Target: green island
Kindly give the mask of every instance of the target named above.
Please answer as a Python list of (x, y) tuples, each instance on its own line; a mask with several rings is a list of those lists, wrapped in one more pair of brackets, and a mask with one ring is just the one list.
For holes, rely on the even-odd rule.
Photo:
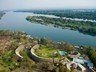
[(28, 16), (26, 19), (31, 22), (35, 22), (40, 23), (45, 25), (49, 25), (50, 24), (54, 26), (55, 27), (59, 27), (59, 26), (63, 28), (69, 28), (67, 29), (77, 30), (82, 33), (92, 35), (96, 35), (96, 23), (95, 22), (91, 22), (85, 21), (87, 22), (83, 21), (78, 21), (63, 19), (62, 17), (60, 18), (53, 18), (42, 16)]
[[(83, 68), (77, 68), (78, 71), (82, 70), (80, 71), (84, 70), (83, 69), (87, 71), (96, 71), (96, 48), (94, 48), (86, 46), (75, 46), (71, 44), (64, 42), (53, 42), (52, 40), (45, 38), (37, 39), (39, 38), (34, 38), (24, 32), (18, 31), (2, 30), (0, 30), (0, 72), (32, 72), (74, 72), (74, 70), (76, 70), (76, 68), (73, 67), (75, 66), (71, 66), (69, 69), (68, 65), (72, 65), (70, 63), (74, 64), (76, 63), (78, 66), (79, 67), (81, 66), (85, 68), (81, 69)], [(33, 56), (38, 59), (41, 58), (41, 60), (37, 62), (36, 59), (32, 58), (31, 59), (30, 52), (32, 56), (32, 51), (33, 53), (34, 51)], [(85, 64), (80, 64), (79, 61), (77, 62), (75, 62), (77, 60), (81, 60), (87, 61), (83, 63)], [(90, 60), (92, 62), (88, 63), (86, 63)], [(90, 63), (94, 65), (91, 67)], [(30, 51), (31, 49), (31, 53)], [(19, 53), (20, 51), (20, 55)], [(21, 57), (22, 55), (22, 59)], [(45, 61), (46, 60), (48, 61)], [(74, 60), (74, 63), (73, 62)]]

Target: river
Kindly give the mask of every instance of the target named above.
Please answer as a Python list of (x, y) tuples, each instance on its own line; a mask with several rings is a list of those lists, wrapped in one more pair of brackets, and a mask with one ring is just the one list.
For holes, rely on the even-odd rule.
[[(1, 29), (6, 29), (20, 31), (24, 31), (28, 34), (29, 34), (34, 37), (43, 38), (41, 37), (46, 37), (53, 40), (54, 41), (63, 41), (68, 42), (75, 45), (84, 45), (96, 47), (96, 36), (86, 35), (82, 33), (81, 33), (78, 31), (71, 30), (67, 29), (58, 28), (48, 25), (50, 26), (46, 26), (38, 23), (31, 23), (26, 20), (26, 17), (30, 15), (36, 15), (32, 13), (20, 12), (7, 12), (2, 18), (0, 21), (0, 29), (3, 30)], [(50, 17), (52, 16), (50, 15), (46, 15)]]

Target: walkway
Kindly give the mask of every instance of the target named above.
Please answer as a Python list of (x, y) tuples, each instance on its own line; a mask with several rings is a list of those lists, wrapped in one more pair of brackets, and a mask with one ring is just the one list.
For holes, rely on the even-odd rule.
[[(31, 48), (30, 53), (30, 58), (36, 62), (45, 61), (47, 61), (52, 62), (53, 60), (53, 58), (45, 58), (37, 56), (34, 52), (37, 50), (35, 49), (37, 49), (41, 46), (37, 43)], [(22, 58), (24, 57), (20, 55), (20, 52), (24, 50), (24, 45), (20, 45), (15, 51), (15, 52), (18, 57)], [(59, 61), (59, 60), (55, 58), (54, 61), (55, 62)]]
[(21, 58), (22, 58), (24, 57), (20, 55), (20, 52), (23, 51), (24, 47), (24, 45), (20, 45), (15, 51), (16, 55), (20, 57)]
[(32, 59), (33, 60), (37, 62), (41, 61), (43, 59), (41, 58), (34, 53), (36, 49), (37, 49), (39, 48), (39, 44), (37, 44), (35, 45), (31, 48), (30, 55), (30, 56)]
[[(34, 51), (40, 47), (40, 46), (41, 45), (37, 44), (35, 45), (31, 48), (30, 55), (30, 56), (32, 59), (33, 60), (36, 62), (44, 61), (53, 62), (53, 58), (45, 58), (37, 56), (34, 52), (36, 52)], [(58, 59), (54, 58), (54, 62), (60, 61)]]

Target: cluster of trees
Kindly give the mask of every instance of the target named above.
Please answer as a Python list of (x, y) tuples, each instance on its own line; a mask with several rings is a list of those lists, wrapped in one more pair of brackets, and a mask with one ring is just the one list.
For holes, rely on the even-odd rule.
[(91, 47), (84, 47), (82, 51), (82, 52), (88, 56), (93, 63), (95, 68), (96, 68), (96, 49)]
[(52, 18), (41, 16), (28, 16), (26, 19), (31, 22), (35, 22), (47, 25), (49, 24), (53, 24), (56, 28), (57, 27), (59, 26), (63, 28), (68, 27), (72, 29), (77, 30), (81, 32), (86, 34), (95, 35), (96, 33), (96, 23), (95, 22), (91, 22), (85, 21), (87, 22), (80, 21), (68, 20), (61, 18)]
[[(63, 63), (57, 62), (59, 63), (53, 62), (54, 63), (50, 62), (40, 62), (38, 65), (39, 72), (70, 72), (67, 68), (67, 67), (62, 64)], [(73, 71), (72, 70), (72, 72), (73, 72)]]
[[(27, 50), (26, 49), (23, 53), (22, 51), (22, 54), (24, 58), (22, 59), (20, 59), (17, 55), (16, 57), (15, 51), (16, 50), (12, 49), (8, 51), (7, 51), (1, 56), (0, 57), (0, 71), (3, 72), (10, 72), (14, 71), (18, 72), (23, 71), (30, 72), (37, 68), (37, 64), (29, 58), (29, 54), (28, 56), (29, 51)], [(12, 48), (13, 48), (13, 47), (12, 46)]]
[(75, 50), (74, 46), (68, 43), (64, 42), (53, 42), (52, 40), (45, 38), (41, 38), (39, 42), (41, 44), (46, 46), (50, 48), (51, 46), (51, 48), (55, 48), (59, 50), (63, 50), (68, 52), (73, 51)]

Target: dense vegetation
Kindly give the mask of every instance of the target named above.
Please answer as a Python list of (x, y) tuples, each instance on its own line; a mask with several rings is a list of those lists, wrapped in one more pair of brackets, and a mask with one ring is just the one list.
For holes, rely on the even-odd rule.
[(93, 63), (96, 68), (96, 49), (95, 48), (87, 47), (85, 46), (83, 50), (81, 50), (81, 54), (82, 52), (88, 56)]
[[(20, 59), (17, 55), (16, 57), (15, 50), (20, 44), (21, 43), (25, 45), (25, 47), (29, 47), (33, 41), (33, 40), (26, 37), (26, 33), (24, 32), (20, 32), (5, 30), (0, 30), (0, 72), (8, 72), (15, 71), (16, 72), (23, 71), (21, 72), (26, 71), (27, 72), (33, 70), (34, 72), (34, 68), (36, 65), (36, 63), (29, 58), (28, 55), (28, 49), (26, 49), (23, 53), (22, 51), (22, 55), (24, 55), (24, 59)], [(32, 70), (31, 68), (32, 66)]]
[[(51, 52), (46, 51), (46, 50), (52, 51), (52, 52), (56, 50), (63, 50), (68, 52), (75, 51), (79, 51), (82, 55), (82, 53), (87, 55), (93, 63), (95, 68), (96, 66), (96, 49), (88, 47), (83, 46), (83, 47), (82, 51), (81, 49), (79, 50), (77, 49), (72, 45), (68, 43), (64, 42), (53, 42), (52, 40), (44, 38), (39, 39), (30, 37), (29, 38), (25, 32), (20, 32), (5, 30), (0, 30), (0, 71), (3, 72), (21, 72), (19, 71), (24, 72), (24, 71), (27, 72), (69, 72), (69, 71), (61, 62), (55, 63), (57, 62), (53, 63), (55, 62), (40, 62), (38, 63), (33, 61), (30, 57), (30, 49), (33, 45), (34, 47), (34, 41), (39, 41), (37, 42), (41, 45), (40, 46), (41, 51), (45, 51), (45, 53), (48, 55), (44, 56), (47, 57), (45, 56), (49, 57), (47, 56), (51, 57), (47, 54), (48, 52), (51, 56)], [(15, 53), (16, 48), (21, 44), (23, 44), (25, 47), (24, 52), (23, 50), (20, 54), (25, 58), (22, 59), (18, 57)], [(39, 52), (40, 56), (39, 54), (40, 57), (42, 53), (44, 52)], [(37, 53), (38, 55), (38, 51)]]
[(46, 15), (50, 14), (48, 15), (53, 15), (61, 17), (74, 18), (87, 19), (89, 19), (96, 20), (96, 10), (94, 9), (67, 9), (63, 10), (22, 10), (20, 11), (27, 12), (32, 12), (38, 14), (48, 14)]
[[(48, 48), (51, 47), (49, 48), (54, 48), (63, 49), (61, 50), (65, 49), (67, 51), (73, 50), (74, 49), (72, 45), (65, 43), (64, 44), (66, 45), (63, 45), (67, 47), (65, 48), (61, 48), (61, 47), (63, 44), (62, 45), (58, 43), (55, 43), (48, 39), (43, 38), (41, 39), (31, 38), (33, 37), (29, 38), (25, 32), (20, 32), (5, 30), (0, 30), (0, 72), (21, 72), (19, 71), (24, 72), (24, 71), (27, 72), (52, 72), (52, 71), (56, 72), (57, 70), (61, 70), (58, 72), (69, 72), (67, 68), (61, 64), (60, 63), (59, 67), (56, 65), (50, 62), (44, 62), (44, 64), (42, 65), (43, 62), (37, 63), (33, 61), (30, 57), (29, 53), (30, 49), (34, 44), (34, 41), (39, 41), (39, 44), (45, 46)], [(16, 48), (21, 44), (23, 44), (25, 47), (24, 52), (23, 50), (20, 54), (25, 58), (22, 59), (18, 57), (15, 53)], [(42, 46), (40, 47), (43, 48)]]
[(96, 35), (96, 23), (94, 22), (86, 22), (80, 21), (68, 20), (61, 18), (52, 18), (41, 16), (28, 16), (26, 19), (31, 22), (35, 22), (47, 25), (50, 24), (52, 24), (56, 27), (61, 26), (59, 27), (65, 28), (66, 27), (70, 28), (74, 30), (77, 30), (83, 33), (92, 35)]

